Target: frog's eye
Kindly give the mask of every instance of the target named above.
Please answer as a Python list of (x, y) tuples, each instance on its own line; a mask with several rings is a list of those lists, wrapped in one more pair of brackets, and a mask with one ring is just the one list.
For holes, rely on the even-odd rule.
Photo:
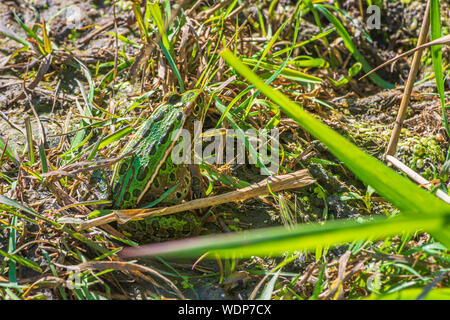
[(181, 99), (181, 95), (180, 95), (176, 93), (173, 93), (169, 95), (167, 100), (169, 104), (174, 104), (178, 103)]
[(200, 110), (200, 106), (197, 104), (196, 104), (193, 109), (193, 111), (192, 111), (195, 116), (197, 116), (199, 114)]

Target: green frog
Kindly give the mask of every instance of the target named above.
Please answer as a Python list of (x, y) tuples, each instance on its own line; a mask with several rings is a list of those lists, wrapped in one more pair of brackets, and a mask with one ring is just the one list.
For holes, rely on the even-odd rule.
[[(192, 174), (195, 170), (192, 165), (184, 164), (173, 164), (171, 153), (175, 145), (182, 142), (181, 129), (186, 128), (192, 133), (194, 120), (204, 121), (205, 110), (200, 100), (201, 90), (191, 90), (180, 95), (175, 93), (169, 95), (166, 103), (156, 108), (149, 118), (143, 122), (131, 139), (121, 151), (121, 156), (132, 152), (132, 155), (124, 158), (115, 165), (111, 181), (112, 193), (112, 207), (120, 209), (140, 208), (157, 203), (164, 205), (179, 203), (189, 195), (192, 185)], [(193, 213), (185, 213), (131, 221), (118, 226), (119, 230), (132, 239), (142, 242), (162, 241), (174, 238), (185, 237), (198, 229), (199, 225), (198, 219)]]

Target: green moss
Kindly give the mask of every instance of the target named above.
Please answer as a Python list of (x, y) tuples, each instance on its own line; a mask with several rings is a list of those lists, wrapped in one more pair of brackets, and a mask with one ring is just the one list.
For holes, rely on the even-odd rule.
[(400, 140), (398, 148), (398, 153), (397, 157), (404, 163), (412, 169), (422, 175), (427, 179), (433, 178), (433, 167), (439, 167), (439, 165), (444, 163), (445, 159), (445, 154), (441, 146), (436, 141), (435, 137), (421, 137), (413, 136), (411, 137), (407, 137)]
[(167, 216), (165, 217), (161, 217), (155, 218), (145, 219), (147, 224), (151, 224), (155, 222), (159, 223), (159, 228), (163, 229), (167, 229), (172, 228), (177, 231), (182, 231), (184, 227), (185, 226), (186, 226), (188, 222), (184, 220), (180, 220), (179, 218), (171, 216)]

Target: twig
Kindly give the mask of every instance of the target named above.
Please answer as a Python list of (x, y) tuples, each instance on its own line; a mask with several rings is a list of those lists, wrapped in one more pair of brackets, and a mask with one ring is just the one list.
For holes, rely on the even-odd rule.
[[(393, 166), (407, 174), (408, 177), (417, 183), (421, 185), (430, 185), (430, 182), (414, 171), (410, 168), (394, 157), (389, 155), (386, 155), (386, 160), (390, 162)], [(446, 193), (439, 189), (436, 192), (436, 196), (448, 203), (450, 203), (450, 198)]]
[[(53, 179), (67, 176), (76, 176), (78, 173), (97, 170), (105, 167), (110, 166), (118, 162), (122, 159), (131, 155), (133, 153), (128, 153), (114, 158), (102, 160), (88, 161), (78, 162), (56, 170), (45, 173), (40, 174), (40, 177), (50, 178), (51, 176)], [(30, 175), (25, 178), (34, 179), (38, 179), (34, 176)]]
[(450, 42), (450, 34), (445, 36), (444, 36), (435, 40), (424, 44), (399, 55), (396, 57), (389, 60), (375, 68), (357, 80), (360, 80), (368, 76), (374, 72), (395, 61), (416, 52), (416, 51), (420, 50), (436, 45), (442, 45), (449, 44)]
[(316, 181), (309, 175), (308, 170), (304, 169), (289, 174), (278, 176), (273, 176), (253, 185), (231, 192), (207, 198), (193, 200), (185, 203), (169, 207), (149, 209), (139, 209), (115, 210), (111, 213), (107, 215), (81, 223), (74, 228), (81, 230), (117, 221), (120, 223), (124, 223), (128, 221), (150, 216), (153, 217), (174, 214), (180, 212), (194, 210), (219, 205), (225, 203), (244, 200), (261, 195), (268, 194), (268, 183), (272, 192), (303, 187), (311, 184)]
[(82, 39), (78, 41), (79, 44), (84, 45), (91, 41), (94, 37), (106, 30), (107, 30), (115, 25), (115, 23), (120, 23), (125, 21), (125, 19), (121, 17), (120, 17), (116, 20), (114, 20), (107, 23), (94, 31)]
[(85, 270), (99, 270), (99, 271), (112, 269), (117, 270), (124, 272), (139, 272), (148, 273), (165, 281), (176, 293), (181, 299), (186, 299), (178, 287), (174, 285), (172, 281), (157, 271), (151, 268), (137, 264), (127, 262), (117, 261), (88, 261), (75, 266), (69, 266), (73, 268), (78, 271)]
[[(386, 155), (395, 155), (400, 134), (406, 114), (407, 108), (409, 104), (415, 80), (417, 76), (418, 71), (423, 50), (421, 49), (415, 52), (411, 68), (402, 98), (400, 106), (391, 136), (389, 142), (386, 152)], [(422, 25), (421, 30), (418, 41), (418, 47), (425, 43), (428, 32), (430, 25), (430, 0), (428, 0), (424, 18)]]
[(0, 112), (0, 117), (8, 123), (12, 128), (17, 130), (22, 133), (23, 136), (26, 137), (26, 134), (24, 129), (11, 122), (5, 114), (1, 111)]
[(51, 53), (45, 57), (44, 58), (41, 63), (38, 70), (37, 74), (33, 81), (26, 87), (22, 93), (17, 96), (6, 104), (10, 105), (21, 99), (25, 98), (26, 95), (25, 90), (31, 90), (35, 88), (43, 78), (45, 74), (48, 70), (51, 64), (52, 58), (52, 53)]

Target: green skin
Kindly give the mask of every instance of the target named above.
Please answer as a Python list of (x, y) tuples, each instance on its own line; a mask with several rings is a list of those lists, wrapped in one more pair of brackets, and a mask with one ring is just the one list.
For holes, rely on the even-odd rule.
[[(203, 120), (205, 111), (201, 103), (196, 104), (200, 94), (200, 90), (192, 90), (180, 95), (174, 94), (169, 97), (167, 103), (158, 107), (152, 114), (141, 126), (122, 150), (121, 156), (133, 151), (133, 155), (123, 159), (115, 165), (112, 180), (112, 192), (113, 208), (124, 209), (142, 207), (153, 201), (159, 199), (167, 190), (173, 189), (161, 203), (170, 204), (179, 202), (186, 197), (191, 187), (191, 175), (188, 165), (174, 165), (170, 157), (170, 153), (178, 141), (181, 129), (195, 120)], [(123, 225), (119, 225), (119, 229), (127, 236), (141, 242), (163, 241), (176, 237), (184, 237), (199, 229), (200, 224), (195, 215), (188, 213), (182, 213), (164, 217), (146, 218), (142, 221), (131, 221)]]
[[(170, 184), (174, 185), (177, 181), (177, 171), (180, 169), (170, 163), (170, 154), (177, 141), (182, 129), (191, 113), (202, 118), (199, 106), (195, 104), (201, 90), (192, 90), (180, 95), (174, 94), (169, 97), (168, 103), (158, 107), (153, 113), (141, 126), (131, 140), (124, 148), (120, 154), (123, 155), (133, 151), (134, 155), (125, 158), (116, 164), (112, 179), (112, 191), (113, 207), (122, 209), (135, 208), (140, 204), (154, 182), (165, 184), (165, 188)], [(168, 159), (168, 165), (163, 166)]]

